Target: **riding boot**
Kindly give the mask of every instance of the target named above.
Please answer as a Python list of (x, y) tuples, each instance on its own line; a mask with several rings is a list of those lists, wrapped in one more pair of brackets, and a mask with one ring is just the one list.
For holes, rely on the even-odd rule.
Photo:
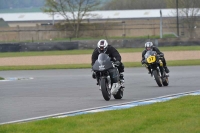
[(163, 60), (163, 66), (166, 73), (169, 73), (170, 72), (168, 68), (167, 67), (165, 58), (163, 58), (162, 62)]
[(125, 88), (124, 84), (125, 80), (124, 82), (124, 76), (121, 72), (120, 75), (119, 79), (120, 77), (120, 81), (121, 83), (123, 88)]
[(151, 74), (151, 70), (150, 67), (147, 67), (148, 71), (148, 74)]
[(97, 77), (96, 79), (97, 81), (96, 85), (99, 85), (99, 78)]

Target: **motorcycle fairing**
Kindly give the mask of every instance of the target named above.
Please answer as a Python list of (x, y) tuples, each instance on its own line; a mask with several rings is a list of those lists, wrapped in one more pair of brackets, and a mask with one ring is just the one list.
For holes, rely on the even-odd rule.
[(105, 53), (101, 53), (100, 55), (99, 53), (98, 59), (97, 59), (92, 67), (93, 70), (96, 71), (102, 71), (107, 70), (113, 67), (113, 65), (111, 61), (110, 62), (110, 57), (106, 54)]

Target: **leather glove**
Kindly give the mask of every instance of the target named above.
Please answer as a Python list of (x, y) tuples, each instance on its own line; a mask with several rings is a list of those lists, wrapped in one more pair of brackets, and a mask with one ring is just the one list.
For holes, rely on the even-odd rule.
[(116, 66), (118, 66), (122, 63), (120, 61), (115, 61)]
[(92, 74), (92, 78), (95, 79), (96, 79), (96, 73), (94, 71)]
[(159, 54), (160, 57), (164, 57), (164, 54)]
[(142, 60), (141, 63), (144, 64), (145, 64), (145, 60)]

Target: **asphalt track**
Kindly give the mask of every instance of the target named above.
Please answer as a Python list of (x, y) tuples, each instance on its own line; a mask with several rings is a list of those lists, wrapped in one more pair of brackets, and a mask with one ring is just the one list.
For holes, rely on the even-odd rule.
[(105, 101), (102, 96), (101, 92), (96, 84), (95, 80), (91, 78), (91, 69), (73, 69), (53, 70), (11, 71), (1, 71), (0, 76), (6, 78), (34, 78), (26, 80), (1, 81), (0, 84), (0, 123), (15, 121), (25, 119), (43, 116), (67, 112), (85, 109), (122, 103), (139, 100), (152, 98), (184, 92), (195, 91), (200, 89), (199, 81), (200, 77), (200, 66), (187, 66), (183, 67), (169, 67), (170, 70), (169, 85), (168, 87), (158, 87), (156, 83), (150, 75), (148, 74), (146, 69), (142, 67), (140, 68), (125, 68), (125, 82), (126, 87), (124, 93), (123, 99), (119, 100), (116, 100), (112, 97), (111, 101)]

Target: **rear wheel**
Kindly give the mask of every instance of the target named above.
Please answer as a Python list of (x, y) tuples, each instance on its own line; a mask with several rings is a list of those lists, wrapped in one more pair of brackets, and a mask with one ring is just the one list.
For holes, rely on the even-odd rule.
[(158, 84), (159, 87), (162, 87), (162, 80), (158, 72), (156, 71), (158, 70), (154, 70), (153, 73), (155, 79), (157, 84)]
[(110, 100), (111, 96), (111, 89), (110, 91), (109, 86), (107, 80), (104, 78), (102, 78), (100, 82), (102, 94), (105, 100), (108, 101)]
[(113, 95), (115, 99), (121, 99), (123, 96), (123, 92), (121, 88), (120, 88), (116, 94), (114, 95)]

